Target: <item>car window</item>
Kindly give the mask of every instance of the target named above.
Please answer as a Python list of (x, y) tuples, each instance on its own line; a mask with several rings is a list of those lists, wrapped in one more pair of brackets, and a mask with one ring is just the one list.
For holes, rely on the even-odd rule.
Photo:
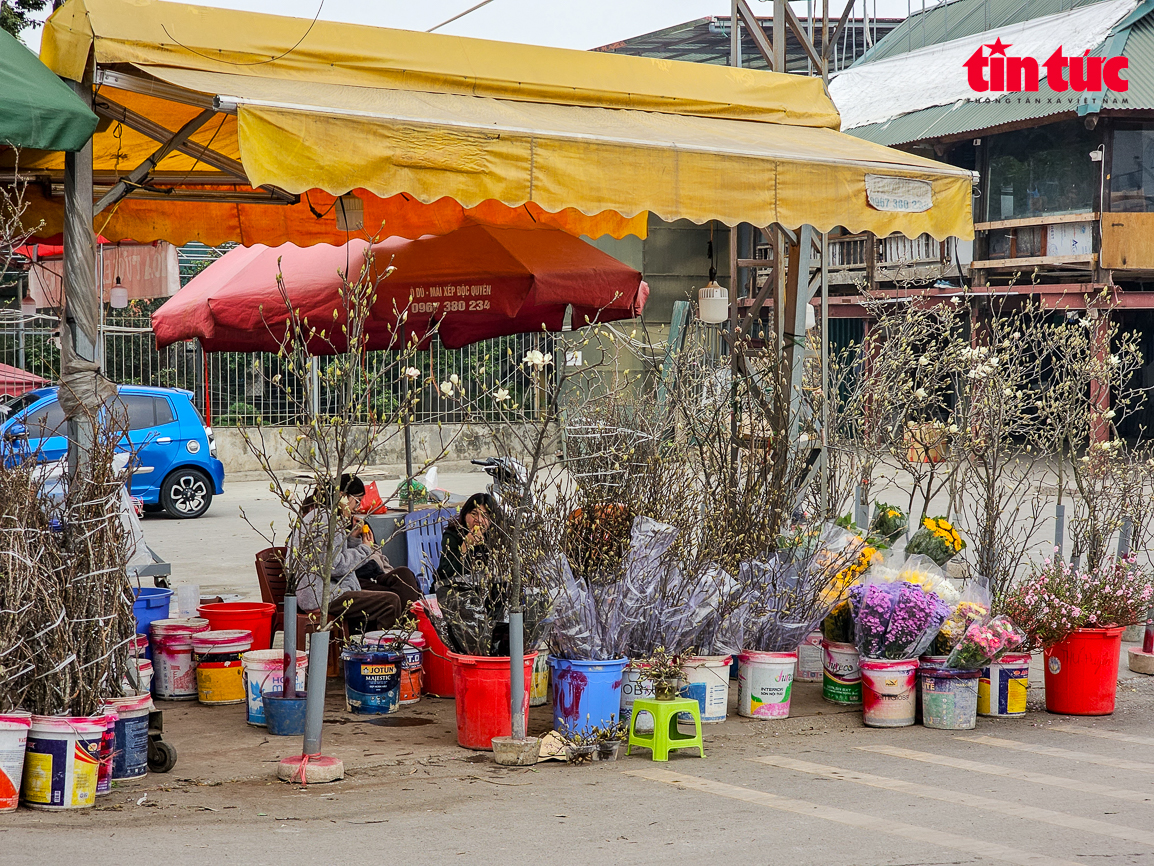
[(23, 394), (22, 396), (7, 399), (0, 407), (0, 415), (4, 418), (13, 417), (40, 398), (36, 395), (30, 394)]
[(143, 395), (121, 394), (119, 398), (118, 414), (123, 412), (127, 417), (127, 430), (139, 430), (153, 427), (156, 423), (154, 400), (151, 396)]
[(155, 411), (155, 419), (157, 426), (173, 422), (175, 419), (170, 403), (166, 398), (160, 397), (154, 397)]
[(41, 438), (56, 435), (65, 435), (64, 424), (64, 413), (59, 401), (54, 401), (33, 410), (26, 416), (24, 423), (30, 438)]

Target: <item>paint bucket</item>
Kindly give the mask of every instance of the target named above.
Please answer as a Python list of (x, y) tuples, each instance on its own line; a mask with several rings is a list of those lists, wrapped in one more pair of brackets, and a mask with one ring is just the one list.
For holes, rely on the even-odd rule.
[(209, 622), (203, 618), (158, 619), (150, 626), (150, 636), (153, 655), (155, 696), (165, 700), (195, 700), (197, 696), (195, 669), (192, 657), (192, 635), (208, 630)]
[(154, 666), (152, 661), (144, 658), (130, 659), (127, 674), (127, 683), (130, 691), (139, 692), (150, 692), (154, 673)]
[(1045, 650), (1045, 698), (1047, 711), (1054, 713), (1095, 716), (1113, 714), (1115, 705), (1122, 627), (1105, 628), (1079, 628), (1063, 640)]
[(252, 650), (263, 650), (271, 648), (272, 625), (276, 610), (276, 605), (268, 602), (224, 602), (201, 605), (196, 609), (199, 615), (209, 621), (211, 629), (216, 631), (229, 630), (249, 630), (252, 634)]
[(559, 731), (587, 734), (592, 727), (607, 727), (620, 719), (623, 672), (629, 659), (601, 660), (568, 660), (550, 656), (547, 661), (552, 670), (553, 692), (553, 729)]
[(823, 681), (824, 667), (823, 637), (821, 630), (816, 630), (809, 633), (798, 647), (798, 660), (795, 672), (795, 681), (818, 683)]
[(977, 715), (999, 717), (1023, 717), (1026, 712), (1031, 655), (1027, 653), (1010, 653), (983, 669), (978, 684), (978, 694)]
[(923, 725), (928, 728), (948, 730), (970, 730), (976, 727), (976, 717), (979, 670), (955, 670), (942, 667), (919, 670), (919, 674), (923, 711)]
[[(512, 727), (510, 657), (465, 656), (452, 653), (450, 657), (453, 664), (458, 744), (466, 749), (491, 750), (493, 737), (511, 737)], [(538, 653), (533, 652), (524, 654), (524, 692), (521, 702), (526, 728), (528, 724), (529, 692), (533, 667)]]
[(221, 705), (245, 703), (246, 697), (242, 671), (241, 655), (250, 650), (252, 643), (252, 632), (245, 630), (211, 631), (200, 632), (192, 637), (193, 662), (195, 666), (199, 703), (206, 705)]
[(915, 693), (915, 723), (921, 723), (923, 719), (923, 709), (922, 676), (924, 671), (943, 669), (949, 656), (936, 656), (922, 655), (918, 661), (918, 678)]
[[(399, 704), (403, 706), (417, 703), (421, 698), (423, 682), (423, 657), (427, 644), (420, 632), (410, 633), (399, 630), (366, 632), (362, 643), (365, 648), (385, 648), (392, 649), (402, 654)], [(396, 642), (407, 636), (408, 640), (402, 645), (398, 646)]]
[(31, 714), (22, 712), (10, 712), (0, 714), (0, 813), (14, 811), (18, 806), (28, 732), (31, 724)]
[(431, 622), (424, 606), (427, 602), (416, 601), (411, 607), (412, 612), (416, 615), (419, 629), (427, 644), (427, 648), (423, 661), (423, 688), (426, 695), (450, 698), (454, 697), (454, 676), (451, 658), (452, 653), (440, 638)]
[(530, 692), (530, 706), (542, 706), (548, 702), (548, 691), (550, 679), (550, 672), (547, 653), (543, 651), (546, 647), (542, 646), (538, 648), (537, 657), (534, 664)]
[(401, 653), (386, 649), (371, 649), (357, 650), (349, 648), (342, 651), (341, 655), (344, 671), (347, 712), (351, 713), (376, 715), (396, 712), (399, 704), (402, 657)]
[(797, 652), (767, 652), (747, 650), (740, 652), (738, 714), (750, 718), (768, 719), (788, 717), (793, 678), (797, 660)]
[[(731, 662), (731, 656), (696, 656), (688, 659), (682, 666), (683, 679), (679, 691), (681, 697), (696, 699), (699, 705), (701, 723), (717, 723), (724, 722), (727, 716), (729, 688), (729, 669)], [(688, 723), (693, 719), (686, 712), (678, 715), (678, 720)]]
[(32, 715), (23, 770), (21, 797), (33, 809), (63, 810), (94, 806), (99, 772), (101, 742), (109, 725), (105, 716), (79, 717)]
[(102, 706), (100, 710), (103, 714), (106, 726), (104, 734), (101, 739), (96, 793), (98, 797), (111, 793), (112, 783), (112, 771), (115, 752), (115, 727), (118, 716), (115, 709)]
[(825, 700), (836, 704), (853, 705), (862, 703), (862, 679), (859, 653), (853, 644), (822, 640), (823, 658), (823, 688), (822, 695)]
[(111, 780), (118, 781), (142, 777), (147, 773), (148, 719), (152, 698), (147, 694), (104, 699), (103, 706), (115, 712)]
[[(275, 694), (283, 694), (284, 653), (280, 648), (245, 652), (241, 655), (242, 675), (246, 700), (246, 723), (256, 726), (268, 726), (262, 697), (265, 690)], [(306, 653), (297, 652), (296, 657), (297, 664), (295, 688), (299, 694), (305, 691), (308, 659)]]
[(861, 667), (863, 702), (863, 720), (865, 725), (873, 727), (890, 727), (913, 726), (915, 716), (915, 696), (918, 663), (917, 659), (899, 660), (894, 661), (862, 658), (860, 663)]
[(130, 657), (139, 658), (148, 658), (149, 642), (147, 633), (137, 633), (129, 644), (129, 651)]
[[(136, 634), (150, 634), (150, 626), (155, 621), (168, 618), (170, 614), (170, 608), (174, 590), (158, 587), (145, 587), (133, 589), (135, 598), (133, 606), (133, 612), (136, 623)], [(152, 658), (151, 647), (145, 646), (146, 657)]]
[[(655, 688), (652, 680), (645, 676), (644, 665), (626, 667), (623, 678), (621, 692), (620, 718), (629, 721), (632, 716), (633, 702), (638, 698), (655, 699)], [(652, 714), (644, 713), (637, 720), (636, 731), (640, 733), (647, 733), (653, 730), (653, 719)]]

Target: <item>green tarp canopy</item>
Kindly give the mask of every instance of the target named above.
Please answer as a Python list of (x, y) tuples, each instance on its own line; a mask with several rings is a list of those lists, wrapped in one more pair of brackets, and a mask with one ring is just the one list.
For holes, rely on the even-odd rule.
[(42, 64), (39, 58), (8, 32), (0, 29), (0, 145), (51, 151), (72, 151), (80, 149), (91, 136), (99, 120), (73, 92), (68, 85)]

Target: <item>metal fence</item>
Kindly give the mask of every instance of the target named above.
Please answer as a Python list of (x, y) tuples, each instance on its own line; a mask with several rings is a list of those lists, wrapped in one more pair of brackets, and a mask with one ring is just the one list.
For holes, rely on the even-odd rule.
[[(276, 425), (299, 421), (300, 397), (306, 385), (293, 377), (280, 357), (270, 353), (203, 352), (194, 340), (158, 349), (147, 317), (110, 316), (104, 326), (105, 372), (116, 383), (181, 388), (193, 392), (195, 404), (207, 421), (217, 426)], [(477, 343), (459, 350), (447, 350), (436, 340), (429, 350), (417, 352), (411, 364), (439, 383), (455, 373), (464, 384), (467, 396), (479, 399), (495, 380), (510, 388), (516, 401), (530, 413), (536, 412), (539, 396), (522, 375), (521, 359), (532, 349), (552, 353), (555, 338), (547, 333), (511, 335)], [(58, 378), (60, 358), (57, 318), (47, 315), (25, 316), (14, 310), (5, 310), (0, 318), (0, 362), (21, 368), (52, 382)], [(407, 387), (395, 353), (379, 351), (366, 354), (365, 363), (374, 390), (368, 404), (387, 414), (396, 408)], [(459, 402), (443, 399), (432, 385), (425, 387), (414, 416), (417, 423), (459, 420)], [(338, 410), (337, 395), (327, 393), (322, 386), (317, 391), (316, 409), (323, 414)], [(330, 362), (320, 357), (319, 366)]]

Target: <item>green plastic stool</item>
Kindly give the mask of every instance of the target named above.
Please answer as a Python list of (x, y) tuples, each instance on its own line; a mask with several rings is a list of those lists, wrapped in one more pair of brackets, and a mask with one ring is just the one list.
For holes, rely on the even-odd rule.
[[(694, 747), (699, 749), (701, 757), (705, 757), (700, 716), (700, 705), (696, 699), (658, 700), (638, 697), (634, 702), (630, 724), (626, 756), (634, 745), (650, 748), (653, 761), (667, 761), (670, 750)], [(637, 733), (636, 720), (640, 711), (648, 711), (654, 720), (653, 734)], [(691, 715), (695, 728), (695, 733), (691, 735), (682, 734), (677, 727), (677, 716), (683, 712)]]

